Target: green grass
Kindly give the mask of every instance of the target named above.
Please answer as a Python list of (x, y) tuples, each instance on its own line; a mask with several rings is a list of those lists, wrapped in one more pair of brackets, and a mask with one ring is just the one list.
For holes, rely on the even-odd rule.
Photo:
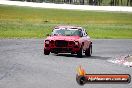
[(51, 33), (52, 30), (54, 26), (59, 25), (76, 25), (84, 27), (88, 32), (89, 35), (93, 38), (130, 38), (131, 40), (132, 36), (132, 13), (111, 12), (107, 12), (87, 11), (79, 11), (69, 10), (49, 9), (34, 8), (26, 7), (20, 7), (14, 6), (0, 5), (0, 38), (42, 38), (46, 37), (46, 34)]

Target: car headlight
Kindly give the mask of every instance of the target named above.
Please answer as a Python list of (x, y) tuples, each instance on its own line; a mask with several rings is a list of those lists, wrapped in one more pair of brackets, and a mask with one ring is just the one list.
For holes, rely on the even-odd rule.
[(45, 44), (49, 44), (51, 42), (49, 40), (45, 40)]
[(79, 45), (79, 42), (77, 41), (75, 41), (75, 45)]

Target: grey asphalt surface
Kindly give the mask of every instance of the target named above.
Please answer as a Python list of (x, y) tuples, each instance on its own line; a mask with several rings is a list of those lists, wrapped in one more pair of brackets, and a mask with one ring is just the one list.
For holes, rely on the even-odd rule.
[(64, 54), (57, 55), (51, 54), (47, 56), (43, 55), (43, 39), (0, 39), (0, 88), (132, 88), (132, 82), (129, 84), (87, 84), (83, 86), (78, 85), (76, 82), (76, 70), (79, 65), (83, 65), (82, 66), (86, 71), (86, 72), (90, 74), (95, 73), (93, 74), (98, 74), (102, 73), (107, 74), (111, 73), (112, 74), (118, 74), (124, 73), (132, 75), (132, 68), (130, 67), (126, 67), (122, 65), (119, 65), (108, 62), (107, 60), (115, 57), (121, 55), (128, 54), (132, 54), (132, 39), (114, 39), (116, 40), (108, 39), (101, 39), (93, 40), (93, 53), (92, 57), (77, 58), (76, 55)]

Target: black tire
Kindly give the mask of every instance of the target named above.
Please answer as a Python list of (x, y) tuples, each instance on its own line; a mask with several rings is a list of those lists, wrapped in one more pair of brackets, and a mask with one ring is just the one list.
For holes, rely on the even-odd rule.
[(91, 43), (88, 49), (86, 49), (85, 54), (87, 56), (91, 56), (92, 54), (92, 45)]
[(83, 52), (81, 47), (80, 49), (77, 53), (77, 57), (81, 57), (80, 58), (83, 56)]
[(50, 51), (45, 49), (44, 50), (44, 55), (49, 55), (50, 53)]

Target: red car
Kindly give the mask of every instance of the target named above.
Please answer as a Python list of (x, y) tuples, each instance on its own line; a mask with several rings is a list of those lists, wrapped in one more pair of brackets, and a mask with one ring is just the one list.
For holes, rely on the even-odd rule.
[(82, 56), (84, 52), (86, 56), (91, 56), (92, 52), (92, 42), (90, 38), (84, 28), (76, 26), (56, 26), (53, 30), (51, 35), (47, 37), (44, 41), (44, 53), (45, 55), (49, 55), (51, 53), (56, 53), (54, 54), (62, 53), (66, 53), (77, 54), (78, 57), (82, 57)]

